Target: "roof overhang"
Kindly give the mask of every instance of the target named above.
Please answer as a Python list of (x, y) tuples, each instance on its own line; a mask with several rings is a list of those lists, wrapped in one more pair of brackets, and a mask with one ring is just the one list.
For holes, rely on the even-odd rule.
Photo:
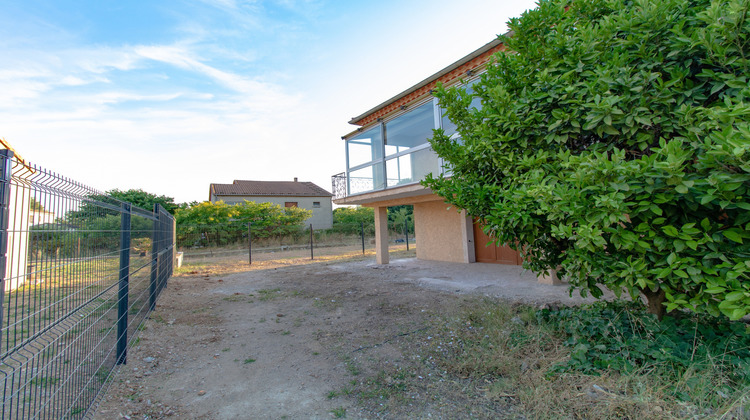
[(433, 193), (430, 188), (426, 188), (420, 184), (414, 184), (410, 185), (402, 186), (382, 190), (353, 195), (334, 200), (333, 202), (338, 205), (361, 205), (367, 207), (382, 207), (411, 204), (430, 201), (444, 201), (443, 198)]
[[(350, 124), (363, 126), (372, 122), (370, 117), (386, 108), (395, 104), (402, 106), (420, 99), (430, 92), (431, 88), (439, 81), (447, 84), (451, 84), (467, 74), (466, 72), (473, 69), (478, 66), (484, 66), (487, 62), (492, 54), (504, 50), (503, 42), (498, 38), (488, 43), (445, 68), (432, 75), (404, 91), (367, 111), (360, 115), (352, 118), (349, 122)], [(486, 55), (486, 59), (477, 64), (477, 59)]]

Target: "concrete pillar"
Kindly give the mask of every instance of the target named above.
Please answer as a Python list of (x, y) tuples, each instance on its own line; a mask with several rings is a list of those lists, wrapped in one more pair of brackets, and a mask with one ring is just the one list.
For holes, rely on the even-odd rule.
[(387, 207), (374, 207), (375, 225), (376, 256), (376, 262), (379, 264), (389, 264), (388, 243), (388, 226)]
[(462, 221), (461, 232), (463, 248), (462, 249), (463, 262), (468, 263), (472, 263), (476, 262), (473, 225), (473, 218), (467, 216), (466, 210), (462, 210), (460, 214)]
[(563, 283), (557, 274), (557, 270), (553, 269), (549, 269), (546, 273), (540, 273), (537, 275), (538, 283), (548, 285), (562, 285)]

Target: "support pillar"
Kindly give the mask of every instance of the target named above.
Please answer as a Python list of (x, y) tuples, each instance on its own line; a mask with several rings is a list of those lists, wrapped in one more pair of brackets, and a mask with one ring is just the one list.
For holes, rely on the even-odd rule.
[(549, 269), (546, 273), (540, 273), (537, 275), (538, 283), (548, 285), (562, 285), (563, 283), (561, 279), (557, 276), (557, 270), (553, 269)]
[(463, 262), (468, 263), (472, 263), (476, 262), (474, 237), (473, 222), (474, 224), (473, 218), (468, 216), (466, 210), (462, 210), (460, 213), (461, 221), (462, 251)]
[(389, 264), (388, 243), (388, 226), (387, 207), (374, 207), (375, 225), (376, 256), (376, 262), (379, 264)]

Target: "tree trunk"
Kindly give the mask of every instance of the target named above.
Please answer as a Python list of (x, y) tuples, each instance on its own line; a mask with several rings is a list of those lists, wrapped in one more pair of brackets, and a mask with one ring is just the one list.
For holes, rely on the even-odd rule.
[(648, 288), (643, 288), (645, 289), (641, 289), (641, 293), (645, 296), (647, 300), (648, 312), (656, 315), (658, 320), (661, 321), (666, 313), (666, 309), (664, 305), (665, 297), (665, 292), (661, 289), (654, 291)]

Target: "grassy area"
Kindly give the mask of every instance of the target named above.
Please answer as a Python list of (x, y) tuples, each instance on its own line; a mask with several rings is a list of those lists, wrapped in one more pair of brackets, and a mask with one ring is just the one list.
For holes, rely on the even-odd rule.
[(426, 332), (403, 337), (401, 347), (414, 357), (358, 381), (348, 392), (386, 414), (405, 413), (421, 397), (424, 410), (444, 404), (447, 399), (472, 416), (505, 416), (514, 418), (521, 414), (528, 418), (635, 418), (639, 419), (688, 418), (748, 418), (750, 414), (750, 331), (745, 323), (685, 314), (660, 322), (632, 303), (599, 303), (582, 307), (538, 310), (529, 306), (513, 305), (487, 299), (468, 302), (459, 313), (438, 317)]

